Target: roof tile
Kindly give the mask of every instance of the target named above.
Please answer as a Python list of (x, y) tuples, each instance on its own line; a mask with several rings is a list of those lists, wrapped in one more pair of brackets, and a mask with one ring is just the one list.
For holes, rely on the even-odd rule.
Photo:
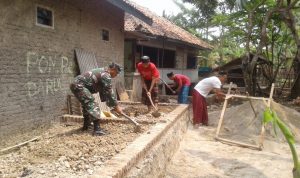
[(151, 18), (153, 22), (152, 25), (149, 25), (137, 18), (131, 15), (126, 13), (125, 18), (125, 31), (130, 32), (134, 32), (138, 31), (144, 33), (152, 35), (166, 37), (170, 39), (178, 40), (192, 45), (201, 48), (212, 49), (213, 47), (209, 44), (183, 29), (166, 19), (157, 15), (146, 8), (138, 5), (130, 1), (126, 0), (123, 0), (127, 3), (141, 12), (146, 16)]

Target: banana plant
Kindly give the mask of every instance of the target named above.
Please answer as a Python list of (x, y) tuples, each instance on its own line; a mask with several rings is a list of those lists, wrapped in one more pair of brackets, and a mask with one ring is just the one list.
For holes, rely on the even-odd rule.
[(266, 124), (271, 122), (273, 125), (275, 133), (276, 133), (276, 127), (279, 127), (289, 145), (292, 155), (294, 164), (293, 173), (293, 178), (300, 178), (300, 164), (296, 150), (294, 137), (292, 133), (285, 123), (278, 117), (275, 111), (273, 111), (268, 107), (267, 107), (264, 112), (263, 119), (263, 124)]

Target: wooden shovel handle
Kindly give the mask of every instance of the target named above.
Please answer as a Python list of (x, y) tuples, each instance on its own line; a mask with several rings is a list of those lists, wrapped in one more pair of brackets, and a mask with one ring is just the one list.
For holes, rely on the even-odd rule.
[(122, 111), (121, 115), (122, 115), (133, 123), (134, 125), (139, 126), (139, 124), (133, 119), (124, 113)]
[(160, 78), (160, 79), (167, 87), (169, 89), (174, 93), (175, 92), (164, 80)]
[(152, 105), (156, 111), (158, 110), (156, 106), (154, 104), (151, 98), (152, 97), (147, 94), (148, 97)]

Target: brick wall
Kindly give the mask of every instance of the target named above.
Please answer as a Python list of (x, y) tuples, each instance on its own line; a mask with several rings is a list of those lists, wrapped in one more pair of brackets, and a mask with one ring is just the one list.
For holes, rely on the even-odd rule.
[[(100, 66), (106, 65), (110, 62), (113, 61), (123, 64), (124, 42), (123, 25), (124, 13), (105, 1), (93, 0), (86, 1), (78, 0), (30, 0), (26, 1), (16, 0), (0, 1), (0, 76), (0, 95), (1, 99), (0, 106), (0, 148), (20, 142), (39, 134), (45, 129), (49, 127), (50, 123), (66, 112), (66, 96), (69, 92), (69, 84), (77, 73), (77, 67), (75, 66), (74, 49), (79, 48), (95, 53)], [(54, 11), (54, 28), (45, 28), (36, 25), (36, 7), (37, 5), (49, 8)], [(103, 41), (101, 37), (101, 29), (107, 29), (110, 33), (110, 41)]]

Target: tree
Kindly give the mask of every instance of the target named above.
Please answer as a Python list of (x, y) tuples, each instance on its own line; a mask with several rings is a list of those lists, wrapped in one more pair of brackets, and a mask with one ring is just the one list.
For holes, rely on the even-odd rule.
[[(272, 1), (274, 0), (257, 1), (237, 0), (237, 4), (239, 5), (241, 9), (248, 11), (250, 13), (254, 13), (252, 10), (255, 10), (255, 15), (260, 13), (258, 6), (259, 7), (263, 7), (264, 11), (263, 10), (264, 17), (261, 25), (260, 36), (260, 40), (259, 44), (256, 49), (256, 55), (249, 65), (248, 64), (247, 72), (245, 75), (249, 77), (251, 80), (246, 82), (249, 84), (250, 91), (253, 95), (255, 93), (255, 89), (256, 79), (252, 77), (254, 72), (256, 63), (259, 55), (263, 54), (263, 50), (266, 50), (270, 44), (271, 41), (271, 47), (272, 59), (274, 59), (274, 46), (275, 40), (273, 37), (270, 41), (268, 38), (268, 33), (273, 32), (272, 27), (270, 28), (269, 24), (271, 20), (278, 22), (283, 22), (290, 31), (291, 34), (296, 45), (297, 50), (294, 57), (295, 81), (293, 86), (291, 90), (291, 97), (294, 98), (300, 95), (300, 81), (299, 77), (300, 69), (300, 43), (298, 33), (296, 29), (296, 22), (295, 17), (292, 11), (296, 6), (296, 4), (300, 1), (298, 0), (293, 1), (289, 0), (286, 1), (282, 0)], [(276, 75), (274, 76), (271, 82), (274, 82)], [(253, 9), (249, 10), (249, 7), (256, 7)], [(275, 71), (275, 75), (278, 70), (278, 66)], [(249, 24), (254, 21), (249, 20)], [(269, 54), (269, 50), (264, 53)], [(281, 28), (278, 25), (277, 28)], [(250, 61), (244, 61), (246, 63)], [(250, 36), (252, 34), (247, 34)]]

